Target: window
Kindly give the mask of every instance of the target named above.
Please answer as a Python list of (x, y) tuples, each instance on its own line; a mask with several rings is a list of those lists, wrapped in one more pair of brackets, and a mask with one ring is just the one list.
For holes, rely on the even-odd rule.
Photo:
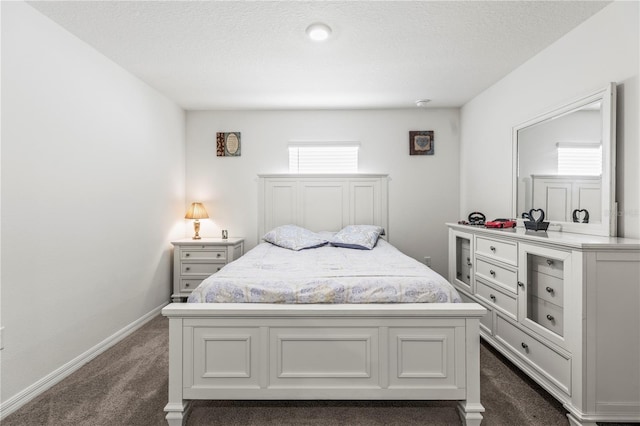
[(602, 174), (602, 148), (601, 144), (578, 143), (557, 143), (558, 159), (558, 174), (563, 175), (588, 175), (597, 176)]
[(294, 174), (315, 173), (358, 173), (358, 154), (359, 144), (355, 143), (293, 143), (289, 145), (289, 172)]

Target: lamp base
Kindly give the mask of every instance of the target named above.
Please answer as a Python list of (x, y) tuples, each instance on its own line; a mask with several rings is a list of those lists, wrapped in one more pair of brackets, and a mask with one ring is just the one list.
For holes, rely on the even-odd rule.
[(197, 219), (195, 220), (194, 221), (194, 230), (195, 234), (192, 238), (192, 239), (197, 240), (201, 239), (200, 235), (199, 237), (200, 223), (198, 219)]

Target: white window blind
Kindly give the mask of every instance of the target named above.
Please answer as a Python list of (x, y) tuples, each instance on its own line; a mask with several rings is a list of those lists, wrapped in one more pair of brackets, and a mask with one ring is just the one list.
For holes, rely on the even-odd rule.
[(323, 143), (313, 144), (289, 144), (289, 173), (358, 173), (358, 153), (359, 145), (354, 143), (346, 144), (335, 144)]
[(558, 174), (563, 175), (601, 175), (602, 171), (602, 146), (598, 144), (562, 143), (557, 143), (558, 157)]

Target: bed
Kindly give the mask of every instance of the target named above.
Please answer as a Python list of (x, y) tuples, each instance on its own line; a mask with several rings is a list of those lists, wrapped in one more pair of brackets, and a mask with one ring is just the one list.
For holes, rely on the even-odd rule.
[[(371, 251), (322, 243), (312, 249), (292, 250), (267, 242), (262, 243), (206, 280), (191, 294), (190, 303), (172, 303), (162, 310), (169, 319), (169, 401), (165, 408), (169, 425), (181, 425), (186, 418), (191, 400), (205, 399), (230, 400), (243, 399), (456, 400), (463, 424), (479, 425), (484, 411), (480, 401), (479, 342), (479, 319), (487, 312), (478, 304), (460, 303), (454, 288), (435, 272), (402, 254), (389, 243), (387, 192), (388, 178), (384, 175), (263, 175), (258, 178), (259, 236), (292, 225), (311, 231), (328, 241), (350, 225), (371, 225), (385, 231)], [(369, 290), (372, 282), (378, 282), (376, 290)]]

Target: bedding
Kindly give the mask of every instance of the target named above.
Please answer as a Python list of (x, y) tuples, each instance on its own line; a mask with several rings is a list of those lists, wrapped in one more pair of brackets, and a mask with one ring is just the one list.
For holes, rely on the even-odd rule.
[(383, 303), (459, 303), (462, 299), (451, 284), (439, 274), (417, 261), (405, 255), (385, 240), (379, 239), (371, 250), (357, 250), (328, 245), (297, 251), (283, 248), (267, 242), (262, 243), (202, 282), (190, 295), (188, 303), (274, 303), (297, 304), (325, 303), (346, 304)]
[(380, 236), (384, 234), (384, 231), (382, 227), (371, 225), (349, 225), (344, 228), (333, 236), (329, 241), (333, 246), (357, 249), (361, 249), (372, 250)]
[(324, 238), (320, 235), (307, 229), (294, 225), (283, 225), (272, 230), (263, 236), (263, 240), (280, 247), (296, 251), (304, 249), (319, 247), (328, 243), (326, 238)]

